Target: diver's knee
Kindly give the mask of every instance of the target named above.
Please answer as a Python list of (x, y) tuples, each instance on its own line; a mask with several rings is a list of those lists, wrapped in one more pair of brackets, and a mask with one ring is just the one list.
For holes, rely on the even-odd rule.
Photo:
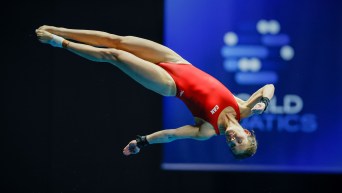
[(163, 90), (161, 94), (161, 95), (166, 96), (175, 96), (177, 92), (177, 89), (174, 81), (171, 77), (171, 79), (166, 80), (164, 84), (165, 85)]

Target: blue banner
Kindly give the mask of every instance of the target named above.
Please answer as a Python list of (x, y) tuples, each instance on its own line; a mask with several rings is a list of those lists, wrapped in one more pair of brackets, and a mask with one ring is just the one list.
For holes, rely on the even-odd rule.
[[(246, 100), (253, 93), (265, 84), (273, 83), (276, 89), (275, 96), (272, 100), (266, 113), (245, 119), (240, 123), (246, 128), (254, 130), (259, 144), (257, 152), (253, 157), (243, 160), (235, 160), (229, 151), (223, 136), (214, 137), (207, 141), (197, 141), (188, 139), (175, 141), (164, 145), (162, 169), (174, 170), (201, 170), (307, 172), (342, 173), (342, 117), (340, 112), (342, 105), (342, 1), (319, 0), (315, 1), (273, 0), (246, 1), (230, 0), (165, 0), (165, 45), (173, 49), (192, 64), (214, 76), (230, 89), (234, 95)], [(183, 102), (176, 98), (164, 98), (164, 129), (174, 128), (194, 123), (192, 115)]]

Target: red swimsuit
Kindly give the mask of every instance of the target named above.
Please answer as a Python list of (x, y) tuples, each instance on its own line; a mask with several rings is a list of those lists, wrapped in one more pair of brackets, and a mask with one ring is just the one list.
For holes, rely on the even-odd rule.
[(214, 128), (217, 135), (220, 135), (217, 123), (220, 112), (227, 107), (230, 106), (234, 109), (237, 115), (237, 120), (240, 121), (240, 116), (239, 107), (232, 93), (220, 82), (216, 79), (210, 75), (202, 71), (194, 66), (189, 64), (169, 63), (159, 63), (158, 65), (167, 71), (171, 76), (174, 80), (177, 87), (177, 92), (176, 96), (184, 102), (194, 116), (202, 119), (210, 123)]

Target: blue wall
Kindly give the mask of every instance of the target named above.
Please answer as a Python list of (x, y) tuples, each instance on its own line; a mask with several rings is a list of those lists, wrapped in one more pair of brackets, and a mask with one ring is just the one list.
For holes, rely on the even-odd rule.
[[(266, 83), (273, 83), (276, 88), (275, 96), (267, 112), (260, 116), (254, 116), (241, 122), (244, 127), (255, 130), (259, 144), (258, 153), (252, 158), (241, 161), (234, 160), (228, 149), (222, 136), (214, 138), (204, 142), (189, 140), (177, 141), (165, 145), (163, 169), (208, 170), (288, 171), (293, 172), (342, 172), (342, 128), (342, 117), (339, 111), (342, 107), (341, 99), (342, 95), (342, 34), (342, 3), (335, 1), (273, 1), (269, 0), (255, 1), (216, 0), (208, 1), (191, 0), (187, 1), (177, 0), (167, 0), (165, 4), (165, 44), (173, 49), (194, 65), (214, 76), (227, 86), (234, 94), (245, 99)], [(165, 98), (164, 103), (164, 128), (173, 128), (193, 123), (192, 115), (182, 102), (175, 98)]]

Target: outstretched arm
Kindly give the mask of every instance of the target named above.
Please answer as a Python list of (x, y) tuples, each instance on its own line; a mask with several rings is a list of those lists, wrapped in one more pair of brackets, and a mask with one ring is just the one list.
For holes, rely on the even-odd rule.
[[(147, 144), (167, 143), (180, 139), (189, 139), (202, 140), (206, 140), (210, 138), (215, 135), (215, 131), (211, 128), (212, 129), (208, 129), (206, 124), (201, 124), (203, 125), (195, 126), (188, 125), (175, 129), (168, 129), (159, 131), (146, 136)], [(132, 140), (123, 150), (123, 154), (127, 156), (133, 154), (139, 153), (141, 147), (138, 147), (137, 140)]]

